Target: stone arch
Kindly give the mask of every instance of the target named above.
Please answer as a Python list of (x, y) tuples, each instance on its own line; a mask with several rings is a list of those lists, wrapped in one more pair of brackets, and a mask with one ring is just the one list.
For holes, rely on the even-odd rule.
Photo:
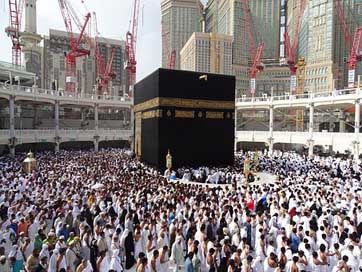
[(37, 152), (44, 151), (54, 151), (55, 145), (55, 143), (51, 142), (35, 142), (31, 143), (31, 142), (29, 143), (25, 143), (19, 144), (15, 146), (15, 151), (16, 153), (21, 152), (19, 153), (25, 152), (25, 153), (30, 151), (30, 150), (35, 153)]
[(60, 143), (60, 149), (69, 150), (90, 150), (94, 148), (94, 143), (91, 141), (66, 141), (68, 142), (64, 142)]
[(253, 142), (240, 141), (236, 142), (236, 150), (239, 151), (241, 150), (246, 151), (262, 150), (266, 148), (268, 148), (267, 143), (263, 142)]
[(126, 140), (112, 140), (108, 141), (100, 141), (99, 144), (99, 149), (106, 148), (130, 148), (130, 142)]

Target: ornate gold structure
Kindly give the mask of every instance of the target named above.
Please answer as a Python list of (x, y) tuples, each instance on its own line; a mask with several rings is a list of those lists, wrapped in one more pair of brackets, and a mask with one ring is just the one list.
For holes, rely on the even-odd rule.
[(206, 119), (224, 119), (224, 113), (222, 112), (206, 111)]
[[(306, 65), (305, 58), (303, 57), (299, 57), (297, 64), (298, 68), (297, 73), (297, 94), (301, 95), (304, 94), (305, 86), (305, 69)], [(304, 109), (297, 109), (296, 112), (296, 130), (299, 131), (304, 131), (304, 116), (305, 114)]]
[(246, 178), (250, 172), (250, 162), (249, 158), (246, 158), (244, 161), (244, 167), (243, 172), (245, 176)]
[(235, 102), (231, 101), (219, 101), (213, 100), (191, 99), (176, 98), (162, 97), (158, 97), (151, 99), (142, 103), (135, 105), (134, 110), (136, 112), (142, 111), (157, 107), (173, 107), (182, 108), (197, 109), (201, 108), (208, 109), (233, 110), (235, 109)]
[(162, 117), (162, 110), (152, 110), (144, 112), (142, 114), (142, 119), (146, 119), (157, 118)]
[(205, 74), (200, 76), (199, 75), (199, 80), (203, 80), (207, 81), (208, 80), (208, 76)]
[(195, 111), (187, 111), (179, 110), (175, 110), (175, 118), (195, 118)]
[(142, 114), (143, 113), (139, 112), (135, 114), (135, 152), (136, 156), (140, 157), (141, 155), (141, 130)]
[(27, 154), (27, 158), (23, 161), (23, 171), (25, 171), (27, 173), (31, 173), (32, 171), (37, 169), (37, 161), (34, 157), (34, 155), (31, 151)]
[(166, 167), (169, 171), (172, 167), (172, 157), (170, 153), (170, 150), (168, 150), (168, 152), (166, 156)]

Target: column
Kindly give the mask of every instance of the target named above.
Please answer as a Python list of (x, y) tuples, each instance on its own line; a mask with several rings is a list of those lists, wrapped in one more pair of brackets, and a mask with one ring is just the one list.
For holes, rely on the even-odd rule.
[(96, 103), (94, 106), (94, 121), (95, 127), (94, 144), (94, 149), (97, 153), (99, 149), (99, 144), (98, 146), (99, 140), (99, 128), (98, 111), (98, 106), (100, 106)]
[(331, 115), (329, 120), (328, 124), (329, 122), (328, 127), (329, 129), (328, 130), (329, 132), (333, 132), (334, 130), (334, 121), (333, 123), (334, 116), (332, 117)]
[(360, 101), (361, 100), (357, 99), (355, 101), (355, 118), (354, 131), (355, 135), (353, 144), (354, 148), (353, 147), (354, 151), (353, 157), (356, 161), (358, 159), (359, 155), (359, 140), (360, 122)]
[(36, 129), (37, 129), (37, 128), (39, 125), (39, 118), (37, 109), (37, 105), (35, 103), (33, 106), (34, 117), (33, 122), (33, 128)]
[(345, 115), (343, 110), (340, 110), (339, 115), (339, 131), (340, 133), (344, 133), (345, 131)]
[(130, 147), (133, 152), (135, 152), (135, 125), (134, 112), (133, 105), (130, 109), (130, 115), (131, 121), (130, 119), (131, 133), (131, 140)]
[(272, 154), (273, 152), (273, 145), (274, 141), (273, 136), (273, 131), (274, 121), (273, 123), (274, 117), (274, 112), (273, 105), (271, 105), (269, 109), (269, 141), (269, 154)]
[(94, 151), (97, 152), (99, 151), (99, 139), (98, 141), (99, 136), (95, 136), (94, 143)]
[(314, 105), (312, 102), (309, 106), (309, 131), (308, 148), (308, 157), (311, 158), (313, 157), (313, 152), (314, 142), (313, 138), (314, 122)]
[(9, 108), (10, 126), (10, 132), (9, 147), (11, 156), (15, 156), (15, 145), (16, 141), (15, 134), (15, 96), (11, 95), (10, 94), (9, 101)]
[(59, 152), (60, 146), (60, 141), (59, 124), (59, 109), (60, 105), (59, 104), (59, 100), (57, 100), (55, 101), (54, 110), (55, 128), (55, 152)]
[(94, 126), (95, 132), (95, 134), (98, 135), (99, 124), (98, 115), (98, 104), (95, 104), (94, 109), (94, 122), (95, 128)]
[(238, 131), (237, 127), (237, 123), (238, 111), (236, 107), (235, 111), (234, 120), (235, 133), (234, 140), (234, 152), (237, 152), (237, 131)]

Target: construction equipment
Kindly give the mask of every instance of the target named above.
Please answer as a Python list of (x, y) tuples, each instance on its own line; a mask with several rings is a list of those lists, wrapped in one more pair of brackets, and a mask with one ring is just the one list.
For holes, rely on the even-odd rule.
[(9, 17), (10, 25), (4, 30), (11, 39), (12, 43), (12, 64), (21, 66), (21, 46), (22, 46), (20, 38), (21, 30), (22, 13), (25, 0), (9, 0)]
[(250, 89), (252, 97), (256, 96), (255, 95), (256, 89), (256, 75), (259, 71), (263, 70), (263, 66), (262, 66), (260, 61), (263, 53), (264, 46), (264, 42), (259, 42), (257, 49), (255, 49), (255, 45), (253, 33), (252, 28), (252, 22), (248, 5), (248, 0), (242, 0), (242, 6), (244, 11), (246, 28), (248, 36), (250, 53), (252, 62), (252, 65), (249, 72), (251, 78), (250, 85)]
[(291, 43), (290, 37), (287, 29), (284, 34), (285, 46), (285, 54), (287, 59), (287, 63), (290, 70), (291, 75), (290, 84), (290, 90), (291, 94), (295, 94), (296, 93), (297, 85), (297, 79), (296, 75), (298, 67), (297, 64), (297, 52), (299, 40), (299, 35), (302, 21), (303, 15), (306, 5), (306, 0), (299, 0), (301, 1), (297, 1), (300, 3), (300, 7), (298, 16), (296, 17), (297, 21), (297, 24), (295, 29), (294, 30), (294, 36), (293, 43)]
[(355, 88), (355, 73), (357, 62), (362, 60), (362, 52), (360, 48), (362, 43), (362, 27), (357, 27), (355, 31), (353, 40), (352, 40), (348, 25), (347, 26), (347, 21), (342, 8), (341, 0), (335, 0), (335, 9), (342, 27), (344, 35), (346, 46), (350, 51), (349, 53), (348, 66), (348, 87)]
[(126, 56), (127, 58), (126, 67), (125, 67), (128, 71), (128, 83), (126, 89), (128, 95), (132, 96), (133, 94), (133, 87), (136, 81), (136, 44), (137, 40), (138, 22), (139, 12), (140, 0), (134, 0), (133, 5), (133, 11), (131, 20), (130, 25), (130, 29), (126, 34)]
[(166, 62), (168, 70), (169, 69), (173, 69), (175, 68), (176, 58), (176, 50), (172, 50), (170, 53), (169, 46), (169, 40), (168, 38), (169, 32), (166, 32), (163, 22), (161, 23), (162, 41), (162, 50), (165, 50), (164, 55), (165, 53), (166, 58)]
[[(74, 93), (76, 90), (76, 84), (77, 80), (76, 73), (76, 60), (77, 58), (90, 55), (90, 50), (81, 47), (81, 43), (83, 38), (87, 38), (89, 44), (89, 38), (86, 33), (85, 30), (90, 19), (91, 15), (88, 11), (85, 17), (84, 23), (81, 23), (76, 13), (70, 4), (68, 0), (58, 0), (58, 1), (64, 21), (66, 29), (68, 34), (70, 46), (70, 51), (65, 53), (66, 57), (66, 78), (65, 91), (72, 92)], [(73, 32), (72, 24), (72, 20), (76, 24), (81, 33), (79, 35), (76, 39)]]
[(176, 50), (172, 50), (170, 56), (168, 64), (168, 69), (175, 69), (176, 61)]
[(97, 86), (98, 94), (109, 94), (109, 86), (112, 80), (116, 78), (116, 73), (113, 71), (112, 66), (115, 53), (115, 49), (114, 46), (111, 50), (110, 56), (106, 65), (105, 66), (104, 60), (99, 51), (99, 47), (97, 44), (95, 53), (96, 57), (97, 67)]
[(97, 17), (95, 11), (92, 15), (94, 23), (93, 24), (95, 28), (95, 35), (94, 39), (95, 43), (90, 44), (90, 47), (95, 49), (96, 69), (97, 77), (96, 82), (96, 86), (98, 94), (105, 94), (109, 93), (109, 87), (111, 80), (116, 77), (116, 73), (113, 71), (112, 66), (115, 53), (115, 48), (113, 47), (109, 56), (107, 64), (106, 64), (103, 56), (101, 55), (99, 47), (99, 33), (98, 28)]

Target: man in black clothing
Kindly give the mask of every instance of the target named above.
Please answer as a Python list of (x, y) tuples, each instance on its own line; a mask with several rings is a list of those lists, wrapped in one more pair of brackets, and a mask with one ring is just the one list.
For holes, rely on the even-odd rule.
[(134, 264), (135, 263), (134, 252), (134, 241), (132, 232), (130, 231), (127, 236), (125, 240), (125, 246), (126, 264), (126, 269), (130, 269)]

